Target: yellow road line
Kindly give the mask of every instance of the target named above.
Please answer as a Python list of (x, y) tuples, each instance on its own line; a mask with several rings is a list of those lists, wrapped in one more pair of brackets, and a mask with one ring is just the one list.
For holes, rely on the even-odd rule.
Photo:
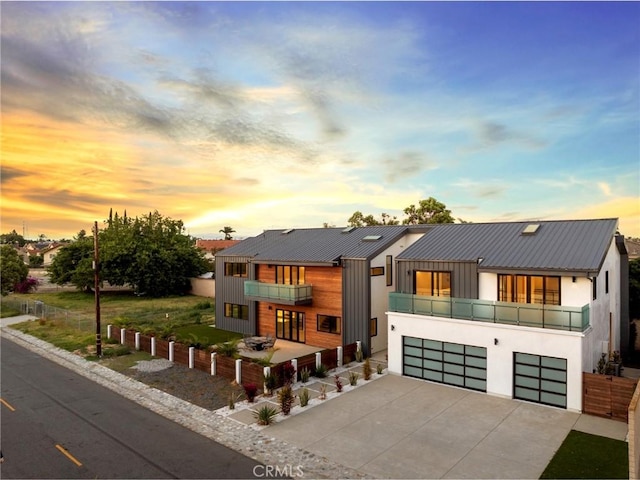
[(80, 462), (74, 457), (65, 449), (60, 445), (56, 443), (55, 447), (77, 466), (82, 466), (82, 463)]
[(14, 411), (15, 411), (15, 408), (13, 407), (7, 402), (4, 399), (0, 398), (0, 403), (1, 403), (6, 406), (9, 410)]

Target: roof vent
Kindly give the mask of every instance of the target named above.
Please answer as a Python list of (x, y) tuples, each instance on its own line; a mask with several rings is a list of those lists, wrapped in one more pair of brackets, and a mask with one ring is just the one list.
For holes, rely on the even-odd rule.
[(342, 233), (349, 233), (356, 229), (356, 227), (354, 226), (350, 226), (342, 230)]
[(376, 241), (382, 238), (382, 236), (380, 235), (368, 235), (362, 238), (363, 241)]
[(536, 234), (540, 226), (540, 224), (529, 224), (522, 230), (521, 234), (524, 235), (532, 235)]

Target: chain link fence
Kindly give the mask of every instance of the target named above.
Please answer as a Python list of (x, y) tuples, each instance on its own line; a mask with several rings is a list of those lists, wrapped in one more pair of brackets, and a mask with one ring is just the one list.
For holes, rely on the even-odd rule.
[(32, 315), (41, 319), (63, 323), (67, 326), (82, 331), (91, 332), (95, 331), (95, 317), (80, 315), (68, 310), (48, 305), (41, 301), (24, 299), (2, 299), (2, 303), (3, 307), (10, 308), (17, 310), (23, 315)]

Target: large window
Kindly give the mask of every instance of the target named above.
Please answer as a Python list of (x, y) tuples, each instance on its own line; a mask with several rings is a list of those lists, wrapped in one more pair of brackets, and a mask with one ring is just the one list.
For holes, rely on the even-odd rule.
[(341, 332), (340, 317), (318, 314), (317, 317), (317, 330), (321, 332), (331, 333), (338, 334)]
[(392, 255), (387, 255), (386, 258), (386, 285), (388, 286), (392, 286), (393, 282), (393, 272), (392, 267), (393, 263), (392, 259)]
[(249, 318), (249, 310), (247, 305), (233, 304), (229, 303), (225, 303), (224, 306), (225, 312), (225, 316), (228, 317), (246, 320), (250, 319)]
[(247, 263), (229, 262), (225, 262), (225, 276), (247, 277)]
[(277, 265), (276, 268), (276, 284), (301, 285), (305, 283), (305, 266), (299, 266)]
[(498, 300), (503, 302), (526, 303), (560, 305), (560, 277), (552, 276), (504, 275), (506, 274), (498, 274)]
[(415, 295), (430, 296), (451, 297), (451, 272), (424, 271), (415, 271)]
[(278, 309), (276, 312), (276, 337), (279, 338), (304, 343), (305, 341), (305, 337), (304, 324), (305, 316), (303, 312), (298, 312)]
[(384, 275), (384, 267), (372, 267), (370, 270), (370, 275), (373, 276), (380, 276)]

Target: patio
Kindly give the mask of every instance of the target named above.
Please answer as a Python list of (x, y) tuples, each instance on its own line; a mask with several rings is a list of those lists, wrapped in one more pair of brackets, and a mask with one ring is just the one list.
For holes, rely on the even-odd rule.
[(273, 353), (271, 363), (277, 364), (318, 352), (323, 351), (323, 348), (310, 346), (308, 345), (281, 339), (276, 339), (275, 343), (273, 347), (265, 350), (257, 351), (251, 348), (247, 347), (243, 341), (238, 344), (240, 356), (248, 358), (264, 358)]

